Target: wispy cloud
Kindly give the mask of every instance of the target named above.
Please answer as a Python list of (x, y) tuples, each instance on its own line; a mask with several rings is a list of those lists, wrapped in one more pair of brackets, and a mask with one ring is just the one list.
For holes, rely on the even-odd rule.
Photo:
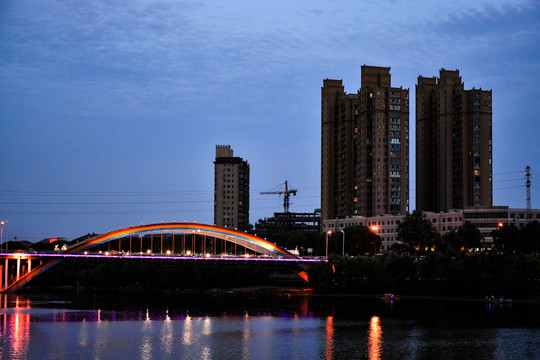
[[(525, 103), (533, 103), (540, 95), (533, 84), (539, 73), (540, 6), (536, 0), (476, 0), (434, 1), (430, 0), (244, 1), (215, 2), (134, 0), (77, 2), (28, 0), (0, 2), (0, 124), (5, 141), (0, 143), (1, 153), (15, 152), (2, 169), (25, 182), (0, 177), (0, 186), (94, 186), (113, 187), (124, 181), (134, 188), (147, 186), (212, 187), (211, 165), (214, 144), (227, 142), (253, 165), (252, 180), (255, 188), (266, 188), (265, 182), (280, 183), (284, 177), (318, 187), (320, 139), (320, 89), (323, 77), (343, 78), (348, 93), (360, 87), (360, 64), (392, 66), (393, 85), (409, 87), (412, 95), (417, 75), (436, 76), (440, 67), (460, 68), (466, 87), (481, 86), (494, 89), (495, 142), (519, 144), (520, 127), (534, 124), (535, 110), (517, 104), (527, 88)], [(108, 171), (95, 182), (78, 177), (68, 183), (74, 169), (83, 172), (87, 169)], [(505, 144), (494, 147), (496, 156), (517, 151)], [(79, 149), (81, 138), (107, 145)], [(44, 157), (64, 159), (62, 164), (52, 167), (45, 165)], [(33, 180), (35, 168), (42, 172), (42, 184)], [(167, 176), (155, 179), (162, 169), (167, 169)], [(31, 145), (21, 140), (31, 134)], [(496, 160), (495, 166), (511, 166)], [(511, 123), (517, 115), (523, 122)], [(530, 158), (539, 157), (538, 149)], [(132, 170), (136, 175), (126, 176)]]

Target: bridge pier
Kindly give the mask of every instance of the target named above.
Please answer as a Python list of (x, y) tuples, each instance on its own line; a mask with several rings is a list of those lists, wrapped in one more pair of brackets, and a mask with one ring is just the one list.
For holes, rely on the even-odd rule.
[[(0, 259), (0, 292), (4, 292), (11, 284), (19, 280), (32, 271), (32, 260), (37, 258), (36, 257), (28, 256), (27, 254), (23, 255), (15, 254), (4, 254)], [(41, 259), (40, 258), (40, 266), (44, 260)]]
[(4, 272), (4, 280), (5, 278), (3, 285), (2, 290), (5, 290), (8, 286), (8, 259), (6, 256), (5, 261), (5, 265), (3, 270)]

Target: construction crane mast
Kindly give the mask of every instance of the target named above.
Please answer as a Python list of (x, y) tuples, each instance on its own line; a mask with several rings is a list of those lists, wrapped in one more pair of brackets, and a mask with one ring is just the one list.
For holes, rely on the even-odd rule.
[(283, 191), (270, 191), (260, 192), (260, 194), (264, 194), (266, 195), (273, 194), (284, 195), (284, 211), (285, 213), (289, 213), (290, 198), (290, 194), (296, 196), (297, 189), (290, 189), (289, 191), (287, 179), (285, 182), (285, 190)]

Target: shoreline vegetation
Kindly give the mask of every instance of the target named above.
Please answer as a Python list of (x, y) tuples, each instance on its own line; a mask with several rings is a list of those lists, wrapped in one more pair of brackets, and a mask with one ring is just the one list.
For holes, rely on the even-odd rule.
[[(32, 281), (24, 291), (64, 287), (76, 289), (122, 289), (127, 292), (154, 291), (207, 292), (211, 289), (230, 289), (261, 286), (308, 287), (318, 294), (398, 294), (402, 296), (422, 296), (512, 299), (540, 298), (540, 222), (533, 220), (521, 229), (509, 223), (492, 232), (493, 244), (484, 244), (482, 234), (468, 221), (463, 226), (444, 235), (438, 234), (422, 212), (414, 210), (397, 226), (397, 238), (401, 240), (381, 254), (381, 238), (367, 226), (355, 225), (344, 228), (344, 233), (295, 232), (270, 234), (267, 240), (285, 249), (296, 249), (300, 256), (330, 254), (328, 261), (308, 265), (308, 283), (296, 276), (297, 264), (223, 263), (153, 261), (105, 259), (65, 260)], [(145, 248), (152, 247), (151, 237), (140, 239)], [(108, 245), (120, 249), (120, 239)], [(69, 245), (93, 235), (89, 234), (72, 241)], [(167, 247), (170, 239), (163, 239)]]
[(537, 298), (540, 294), (540, 259), (526, 255), (506, 255), (488, 252), (480, 253), (444, 253), (433, 252), (422, 255), (414, 256), (393, 254), (382, 258), (360, 257), (351, 258), (341, 257), (333, 257), (328, 263), (314, 264), (308, 271), (310, 283), (317, 292), (328, 293), (391, 293), (405, 295), (462, 297), (482, 297), (491, 296), (509, 298)]
[[(161, 289), (137, 289), (115, 288), (101, 288), (97, 287), (89, 288), (78, 288), (70, 286), (41, 288), (31, 287), (16, 293), (25, 296), (40, 296), (71, 295), (75, 294), (80, 295), (104, 296), (113, 297), (118, 296), (147, 295), (158, 295), (179, 297), (190, 296), (200, 297), (201, 296), (219, 298), (224, 297), (235, 298), (240, 297), (261, 298), (282, 297), (293, 298), (303, 296), (318, 298), (318, 297), (339, 298), (378, 299), (384, 302), (388, 302), (382, 293), (367, 294), (351, 293), (326, 293), (316, 292), (313, 288), (299, 287), (270, 286), (250, 286), (234, 288), (200, 289), (185, 289), (181, 290)], [(454, 296), (414, 295), (395, 294), (397, 299), (391, 301), (402, 301), (419, 300), (465, 302), (488, 302), (485, 297), (471, 296)], [(540, 304), (540, 295), (534, 297), (518, 298), (512, 298), (510, 304), (515, 303), (521, 303)]]
[(308, 267), (309, 284), (294, 275), (290, 265), (270, 268), (257, 264), (202, 265), (193, 263), (158, 264), (141, 261), (127, 261), (110, 260), (79, 262), (66, 260), (34, 280), (20, 290), (21, 295), (60, 290), (88, 292), (129, 293), (159, 292), (169, 294), (233, 295), (238, 294), (264, 295), (274, 293), (289, 293), (295, 295), (380, 296), (384, 294), (396, 294), (402, 298), (422, 297), (484, 299), (488, 296), (498, 298), (540, 301), (540, 259), (527, 255), (504, 255), (495, 253), (445, 254), (435, 252), (419, 256), (399, 255), (393, 254), (379, 258), (363, 256), (353, 257), (331, 256), (328, 262), (312, 264)]

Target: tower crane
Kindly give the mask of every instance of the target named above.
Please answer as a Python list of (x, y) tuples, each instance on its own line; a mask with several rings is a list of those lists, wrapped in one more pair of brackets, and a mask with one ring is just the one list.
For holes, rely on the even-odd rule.
[(260, 192), (260, 194), (263, 194), (268, 195), (273, 194), (284, 195), (284, 211), (286, 214), (289, 213), (290, 198), (290, 194), (296, 196), (297, 189), (290, 189), (289, 191), (287, 179), (285, 182), (285, 190), (283, 191), (270, 191)]

